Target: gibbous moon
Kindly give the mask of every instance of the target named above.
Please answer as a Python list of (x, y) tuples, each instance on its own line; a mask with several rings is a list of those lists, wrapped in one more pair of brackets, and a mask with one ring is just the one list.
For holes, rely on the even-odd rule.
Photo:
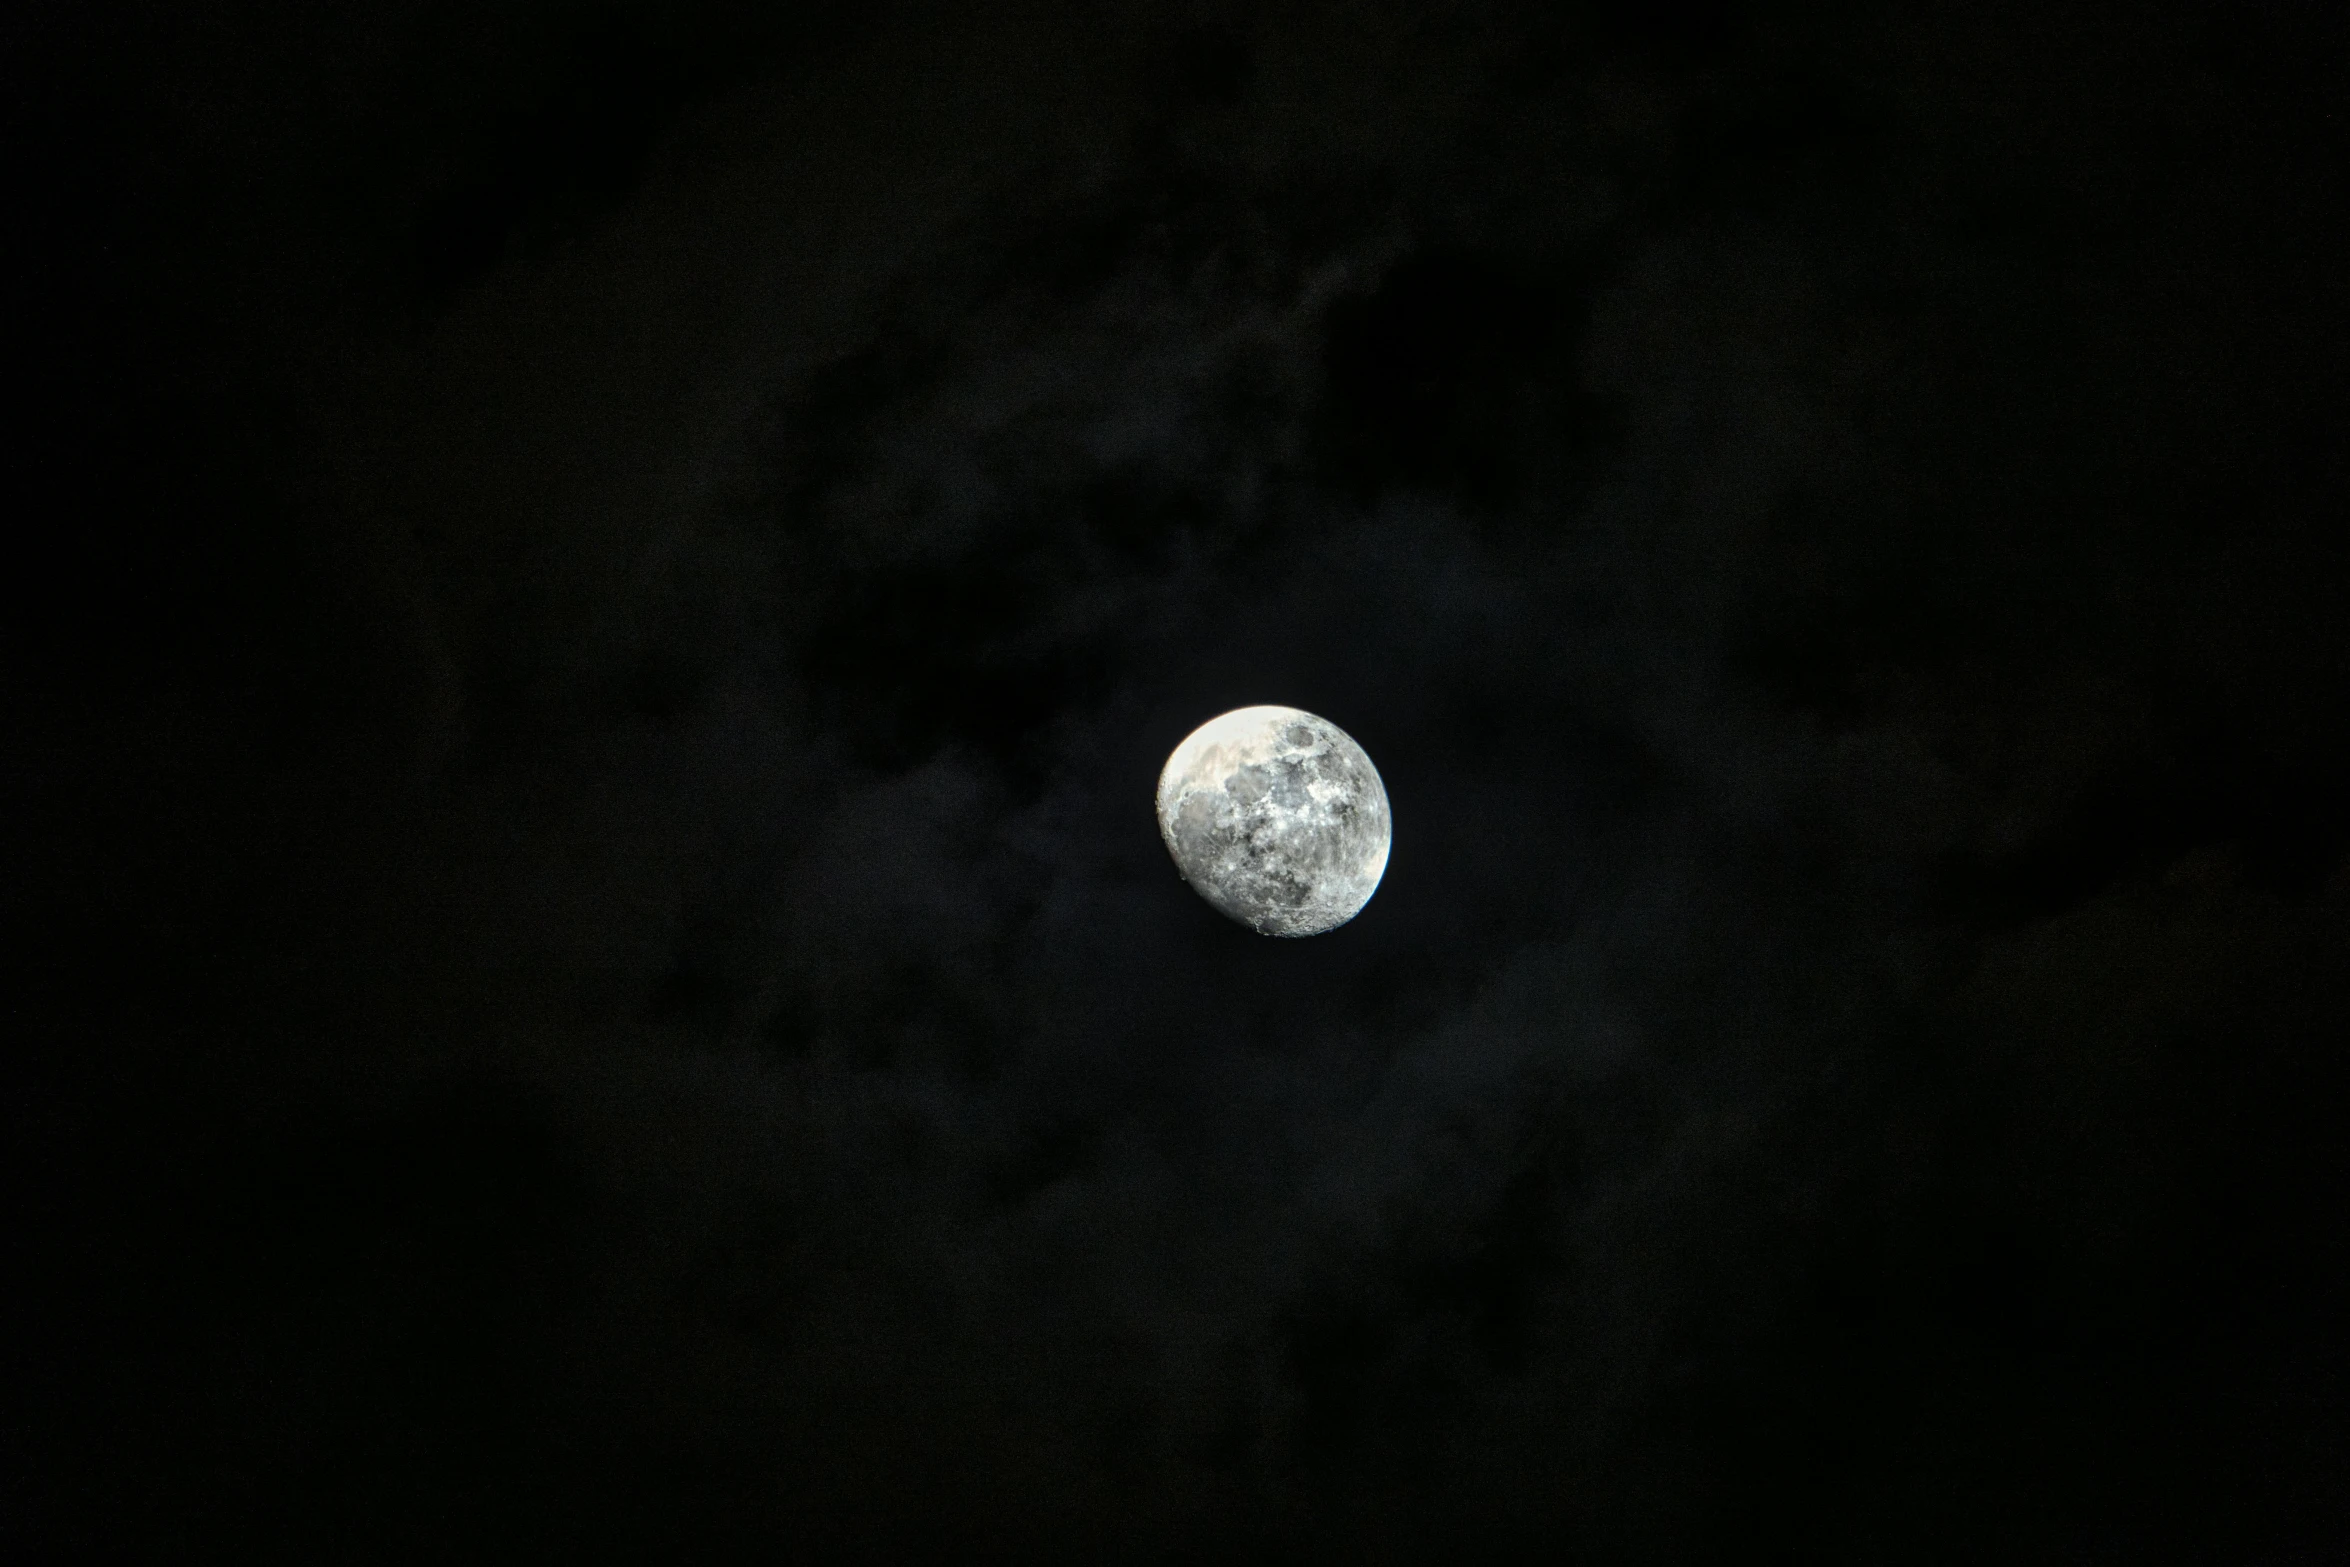
[(1298, 938), (1327, 932), (1353, 919), (1374, 893), (1386, 868), (1390, 845), (1390, 805), (1378, 772), (1357, 742), (1326, 719), (1286, 706), (1252, 706), (1223, 714), (1194, 730), (1168, 757), (1157, 789), (1157, 816), (1163, 838), (1181, 874), (1214, 908), (1264, 935)]

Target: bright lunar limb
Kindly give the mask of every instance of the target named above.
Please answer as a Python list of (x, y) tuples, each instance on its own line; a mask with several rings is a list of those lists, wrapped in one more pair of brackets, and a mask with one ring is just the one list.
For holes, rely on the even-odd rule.
[(1177, 746), (1162, 770), (1157, 792), (1157, 816), (1163, 838), (1183, 878), (1220, 912), (1266, 936), (1301, 937), (1327, 932), (1351, 920), (1375, 893), (1391, 847), (1389, 803), (1379, 774), (1359, 744), (1329, 721), (1286, 706), (1254, 706), (1228, 712), (1203, 724)]

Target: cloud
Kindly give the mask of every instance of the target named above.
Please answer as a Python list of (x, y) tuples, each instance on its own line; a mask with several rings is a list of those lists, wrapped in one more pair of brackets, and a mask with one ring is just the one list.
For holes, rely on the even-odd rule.
[[(280, 1445), (324, 1453), (296, 1532), (334, 1540), (418, 1494), (451, 1500), (402, 1539), (501, 1527), (566, 1543), (860, 1541), (951, 1526), (978, 1543), (1296, 1540), (1338, 1553), (1567, 1540), (1601, 1557), (1720, 1556), (1723, 1543), (1883, 1560), (1929, 1527), (1991, 1555), (2034, 1508), (2105, 1519), (2130, 1458), (2193, 1422), (2113, 1387), (2168, 1355), (2212, 1375), (2269, 1360), (2186, 1344), (2200, 1318), (2164, 1297), (2225, 1250), (2194, 1189), (2227, 1163), (2199, 1105), (2271, 1113), (2338, 975), (2339, 753), (2314, 723), (2342, 670), (2310, 657), (2323, 571), (2272, 634), (2229, 612), (2283, 579), (2160, 511), (2169, 415), (2139, 417), (2141, 299), (2057, 331), (2068, 288), (2138, 254), (2109, 235), (1969, 197), (1985, 167), (1892, 92), (1824, 87), (1718, 7), (1663, 27), (1549, 30), (1542, 70), (1493, 65), (1537, 28), (1507, 8), (1431, 32), (1400, 17), (1196, 29), (1144, 92), (1159, 22), (1102, 22), (1106, 63), (1039, 109), (1073, 44), (906, 21), (819, 77), (754, 85), (674, 133), (711, 161), (659, 176), (539, 259), (457, 274), (422, 340), (362, 354), (317, 450), (319, 508), (379, 529), (374, 595), (420, 697), (338, 752), (189, 720), (207, 850), (170, 861), (173, 972), (206, 975), (185, 1129), (191, 1234), (226, 1244), (196, 1308), (251, 1335), (252, 1373), (179, 1372), (248, 1475), (224, 1532), (269, 1512)], [(1166, 750), (1206, 715), (1268, 699), (1323, 712), (1365, 743), (1395, 802), (1395, 859), (1361, 919), (1310, 943), (1260, 941), (1184, 892), (1155, 834), (1150, 789)], [(2248, 1088), (2219, 1066), (2239, 1025), (2288, 1063)], [(204, 920), (222, 866), (242, 867), (259, 913)], [(2298, 1168), (2281, 1152), (2226, 1199), (2257, 1211)], [(906, 83), (962, 83), (937, 116)]]

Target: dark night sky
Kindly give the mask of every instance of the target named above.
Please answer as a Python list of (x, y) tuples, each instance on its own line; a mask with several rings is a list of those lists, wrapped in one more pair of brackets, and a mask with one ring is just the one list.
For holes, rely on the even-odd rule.
[[(0, 1555), (199, 1559), (2306, 1563), (2350, 1538), (2340, 1017), (2350, 999), (2350, 489), (2341, 223), (2350, 38), (2334, 10), (1985, 2), (870, 6), (815, 12), (734, 0), (142, 6), (28, 4), (5, 24), (9, 426), (4, 882), (15, 912), (5, 1091), (15, 1285)], [(1176, 880), (1150, 814), (1158, 763), (1204, 717), (1266, 700), (1327, 714), (1377, 760), (1398, 821), (1386, 886), (1338, 933), (1277, 943), (1223, 921)]]

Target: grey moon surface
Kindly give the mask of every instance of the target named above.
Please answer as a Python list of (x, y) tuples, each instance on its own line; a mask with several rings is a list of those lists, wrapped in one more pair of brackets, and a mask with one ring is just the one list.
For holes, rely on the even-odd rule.
[(1287, 706), (1252, 706), (1225, 713), (1198, 727), (1175, 748), (1161, 772), (1156, 801), (1160, 831), (1181, 875), (1213, 908), (1267, 936), (1302, 937), (1324, 933), (1352, 920), (1376, 891), (1389, 859), (1391, 812), (1382, 780), (1363, 748), (1329, 720)]

